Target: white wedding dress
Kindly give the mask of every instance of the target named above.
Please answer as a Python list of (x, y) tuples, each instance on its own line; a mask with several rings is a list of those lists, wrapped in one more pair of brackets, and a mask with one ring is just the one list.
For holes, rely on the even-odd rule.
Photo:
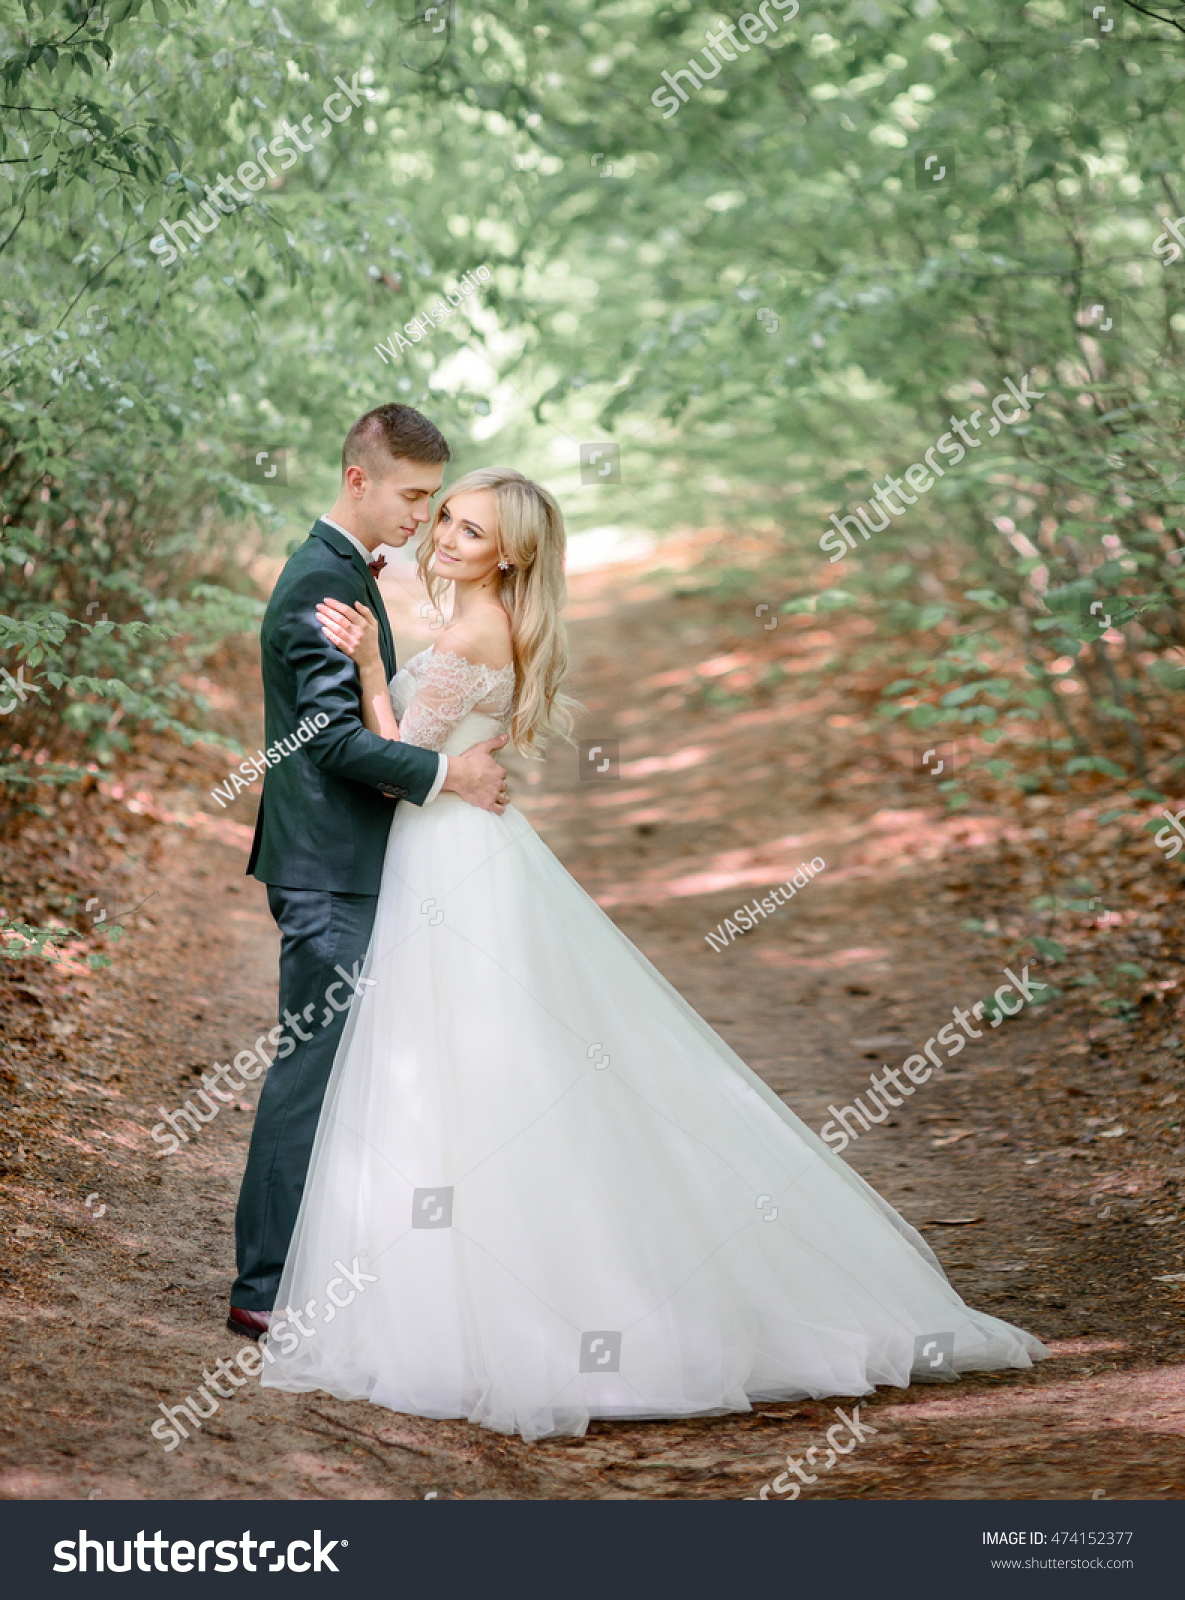
[[(390, 834), (370, 951), (328, 1086), (296, 1230), (279, 1289), (263, 1384), (296, 1391), (316, 1389), (431, 1418), (461, 1418), (525, 1438), (584, 1433), (590, 1418), (668, 1418), (748, 1410), (751, 1401), (856, 1395), (921, 1378), (1030, 1365), (1048, 1353), (1034, 1336), (964, 1305), (919, 1235), (753, 1074), (578, 886), (515, 808), (498, 817), (445, 793), (426, 807), (398, 806)], [(514, 676), (425, 650), (396, 675), (390, 690), (405, 739), (454, 753), (506, 729)]]

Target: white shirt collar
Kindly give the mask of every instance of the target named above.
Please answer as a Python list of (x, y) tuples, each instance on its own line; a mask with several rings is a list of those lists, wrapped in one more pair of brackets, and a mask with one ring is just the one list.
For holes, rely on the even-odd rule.
[(322, 515), (319, 520), (333, 528), (345, 537), (349, 542), (362, 556), (368, 567), (375, 555), (370, 551), (351, 533), (328, 517)]

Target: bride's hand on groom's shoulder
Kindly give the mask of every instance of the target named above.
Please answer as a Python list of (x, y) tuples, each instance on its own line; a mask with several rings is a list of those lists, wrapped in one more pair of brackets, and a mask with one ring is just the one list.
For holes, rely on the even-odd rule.
[(328, 596), (316, 608), (317, 619), (327, 639), (336, 647), (355, 660), (362, 672), (376, 672), (385, 675), (380, 651), (378, 623), (372, 612), (360, 601), (352, 607)]

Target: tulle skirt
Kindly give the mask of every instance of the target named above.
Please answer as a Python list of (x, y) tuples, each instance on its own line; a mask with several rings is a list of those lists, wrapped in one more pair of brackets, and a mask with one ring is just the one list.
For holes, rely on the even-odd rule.
[(277, 1299), (263, 1382), (270, 1387), (326, 1391), (424, 1417), (459, 1417), (523, 1438), (584, 1433), (590, 1418), (670, 1418), (748, 1410), (751, 1401), (844, 1395), (982, 1369), (1025, 1368), (1048, 1353), (1034, 1336), (962, 1304), (923, 1239), (745, 1066), (587, 896), (513, 807), (500, 818), (445, 795), (426, 807), (399, 806), (391, 832), (371, 948), (329, 1083), (299, 1218)]

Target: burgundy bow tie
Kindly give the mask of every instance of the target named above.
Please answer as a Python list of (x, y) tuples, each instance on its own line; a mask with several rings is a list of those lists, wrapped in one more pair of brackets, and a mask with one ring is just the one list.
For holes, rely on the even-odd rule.
[(369, 570), (376, 579), (381, 571), (387, 563), (385, 557), (381, 553), (376, 559), (368, 563)]

